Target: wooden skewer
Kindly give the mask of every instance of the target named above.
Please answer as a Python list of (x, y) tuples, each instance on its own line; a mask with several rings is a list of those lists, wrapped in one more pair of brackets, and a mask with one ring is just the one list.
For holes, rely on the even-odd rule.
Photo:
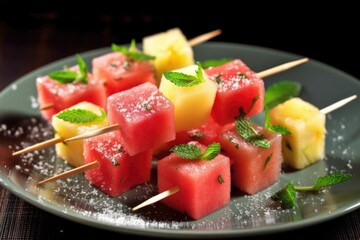
[[(140, 204), (133, 208), (132, 207), (132, 211), (135, 211), (139, 209), (154, 203), (172, 195), (181, 190), (178, 188), (180, 187), (176, 186), (163, 192), (154, 196)], [(358, 96), (354, 95), (353, 96), (349, 97), (334, 103), (335, 104), (332, 104), (327, 107), (320, 110), (321, 113), (326, 114), (339, 108), (343, 106), (353, 100)]]
[(13, 153), (12, 156), (14, 156), (19, 155), (24, 153), (41, 149), (61, 142), (64, 140), (61, 137), (57, 136), (54, 137), (54, 138), (44, 141), (40, 143), (35, 144), (29, 147), (23, 149), (19, 151)]
[[(222, 33), (221, 29), (219, 29), (209, 32), (203, 34), (189, 40), (188, 42), (190, 46), (194, 46), (200, 44), (209, 40), (221, 34)], [(38, 109), (41, 111), (50, 109), (54, 107), (54, 103), (49, 103), (45, 104)]]
[(257, 74), (258, 77), (261, 78), (267, 77), (275, 74), (289, 69), (306, 62), (310, 59), (306, 58), (302, 58), (304, 59), (301, 59), (286, 63), (269, 69), (262, 71), (258, 73)]
[(74, 175), (78, 173), (93, 169), (99, 167), (99, 163), (98, 161), (95, 161), (88, 163), (81, 166), (68, 171), (62, 173), (46, 179), (39, 182), (36, 184), (39, 185), (48, 182), (57, 180), (63, 178), (70, 177), (68, 176)]
[(212, 31), (198, 36), (192, 39), (188, 40), (188, 42), (190, 46), (194, 46), (200, 44), (209, 40), (221, 34), (223, 32), (219, 29)]
[(112, 125), (96, 129), (70, 138), (64, 139), (58, 136), (56, 136), (53, 138), (37, 144), (31, 146), (23, 149), (19, 151), (12, 153), (12, 156), (16, 156), (24, 153), (41, 149), (62, 142), (66, 143), (77, 140), (84, 139), (99, 135), (113, 131), (117, 130), (119, 128), (118, 124), (113, 124), (115, 125)]
[(353, 100), (357, 98), (357, 95), (353, 95), (349, 97), (341, 100), (324, 108), (320, 110), (321, 113), (326, 114), (327, 114), (343, 106)]
[(165, 191), (152, 197), (140, 204), (133, 208), (132, 207), (132, 211), (135, 211), (146, 206), (157, 202), (178, 192), (180, 191), (180, 188), (177, 186), (173, 187), (172, 188)]
[[(115, 123), (115, 125), (109, 126), (91, 131), (68, 139), (48, 140), (49, 142), (54, 141), (53, 144), (60, 143), (58, 142), (64, 141), (65, 143), (71, 141), (88, 138), (118, 129), (118, 127)], [(262, 78), (275, 74), (279, 72), (287, 70), (300, 64), (304, 63), (308, 61), (308, 58), (304, 58), (302, 59), (301, 59), (286, 63), (258, 73), (258, 77), (259, 75)], [(40, 149), (51, 145), (51, 143), (46, 143), (45, 145), (41, 145), (45, 143), (43, 142), (35, 145), (24, 149), (20, 151), (16, 152), (15, 151), (12, 155), (14, 156), (27, 152)]]

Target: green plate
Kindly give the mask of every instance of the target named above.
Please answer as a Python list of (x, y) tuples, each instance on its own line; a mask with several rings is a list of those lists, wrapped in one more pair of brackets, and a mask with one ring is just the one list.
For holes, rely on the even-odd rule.
[[(302, 228), (338, 217), (360, 207), (360, 165), (360, 113), (360, 101), (356, 100), (341, 108), (327, 115), (326, 158), (302, 170), (282, 172), (279, 181), (263, 191), (251, 196), (234, 189), (230, 203), (225, 207), (199, 220), (194, 221), (182, 214), (172, 210), (159, 203), (144, 208), (134, 213), (131, 208), (156, 193), (156, 168), (155, 164), (151, 182), (137, 187), (115, 198), (110, 198), (92, 186), (84, 179), (82, 174), (37, 187), (33, 186), (37, 181), (71, 168), (55, 155), (53, 147), (22, 155), (21, 157), (12, 157), (11, 152), (51, 137), (53, 133), (50, 125), (40, 117), (36, 100), (37, 94), (35, 84), (35, 78), (66, 66), (74, 65), (76, 61), (75, 55), (62, 60), (49, 64), (26, 75), (13, 83), (0, 93), (0, 183), (14, 194), (35, 206), (58, 216), (96, 228), (119, 232), (149, 236), (197, 238), (202, 237), (232, 237), (268, 234)], [(277, 81), (290, 80), (299, 82), (303, 85), (302, 98), (321, 108), (325, 107), (341, 99), (360, 93), (360, 81), (341, 71), (311, 59), (307, 63), (265, 79), (265, 85), (269, 86)], [(249, 67), (258, 72), (286, 62), (302, 58), (302, 56), (254, 46), (215, 42), (211, 42), (194, 47), (196, 59), (201, 61), (216, 58), (241, 58)], [(317, 177), (331, 172), (353, 173), (354, 177), (344, 184), (338, 184), (318, 193), (300, 194), (297, 207), (291, 210), (282, 210), (270, 200), (270, 196), (290, 181), (305, 185), (311, 185)], [(90, 63), (92, 58), (110, 51), (109, 47), (80, 54)]]

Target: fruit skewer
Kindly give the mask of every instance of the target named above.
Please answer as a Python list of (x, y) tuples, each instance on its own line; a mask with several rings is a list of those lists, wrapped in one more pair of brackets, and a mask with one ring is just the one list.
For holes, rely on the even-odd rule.
[[(64, 139), (59, 136), (53, 138), (33, 145), (18, 151), (15, 152), (11, 155), (15, 156), (29, 152), (37, 150), (54, 145), (58, 143), (64, 142), (65, 143), (70, 142), (76, 140), (83, 139), (91, 137), (112, 131), (118, 130), (119, 128), (118, 124), (114, 124), (112, 125), (90, 131), (86, 133), (66, 139)], [(285, 63), (263, 71), (259, 72), (258, 75), (262, 77), (262, 78), (270, 76), (289, 69), (299, 65), (308, 61), (308, 58), (304, 58), (302, 59), (301, 59)]]
[[(92, 162), (84, 165), (62, 173), (52, 177), (43, 180), (39, 182), (38, 181), (38, 185), (48, 182), (72, 176), (72, 175), (86, 171), (95, 168), (99, 166), (97, 160)], [(323, 114), (327, 114), (338, 109), (357, 98), (357, 95), (353, 95), (351, 96), (346, 98), (338, 101), (320, 110)], [(141, 206), (134, 207), (134, 211), (140, 208), (158, 201), (165, 197), (175, 193), (178, 191), (178, 187), (173, 187), (167, 191), (155, 196), (142, 203)]]
[[(221, 34), (221, 30), (219, 29), (213, 31), (205, 33), (194, 38), (189, 40), (188, 43), (190, 47), (192, 47), (207, 41)], [(46, 102), (48, 103), (44, 103), (40, 108), (40, 111), (48, 110), (54, 107), (55, 106), (53, 102)]]
[[(154, 196), (131, 209), (134, 211), (157, 202), (174, 194), (180, 191), (180, 190), (179, 186), (175, 186)], [(341, 107), (357, 98), (357, 95), (353, 95), (349, 97), (336, 102), (320, 110), (321, 114), (327, 114)]]

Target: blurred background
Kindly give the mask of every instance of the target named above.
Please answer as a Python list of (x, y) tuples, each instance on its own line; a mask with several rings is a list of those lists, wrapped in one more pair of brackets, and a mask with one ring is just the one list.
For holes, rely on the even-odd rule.
[(352, 6), (339, 3), (335, 5), (328, 4), (318, 7), (300, 2), (292, 1), (284, 5), (256, 3), (250, 4), (242, 1), (234, 5), (230, 2), (224, 1), (213, 4), (200, 4), (196, 6), (182, 2), (168, 2), (162, 5), (155, 2), (119, 2), (109, 1), (76, 3), (67, 0), (61, 1), (34, 1), (23, 3), (17, 3), (13, 1), (1, 1), (0, 6), (0, 89), (30, 71), (58, 59), (85, 51), (108, 46), (112, 43), (123, 44), (128, 44), (133, 37), (139, 44), (143, 37), (175, 27), (179, 27), (189, 39), (206, 32), (221, 28), (223, 33), (211, 41), (230, 42), (260, 46), (286, 51), (305, 56), (328, 64), (344, 71), (360, 79), (358, 59), (360, 52), (358, 31), (359, 27), (357, 14), (352, 14), (357, 9)]

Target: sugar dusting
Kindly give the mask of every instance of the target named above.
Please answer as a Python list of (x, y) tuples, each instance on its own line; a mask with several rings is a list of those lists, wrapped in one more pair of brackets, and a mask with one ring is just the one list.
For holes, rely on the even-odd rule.
[[(294, 209), (284, 210), (275, 202), (270, 199), (273, 193), (283, 187), (286, 182), (293, 180), (300, 185), (305, 185), (313, 181), (318, 176), (333, 172), (346, 172), (353, 169), (352, 162), (355, 156), (354, 150), (346, 143), (345, 131), (347, 130), (345, 117), (336, 122), (341, 126), (335, 130), (330, 130), (327, 136), (329, 144), (330, 151), (326, 160), (309, 168), (314, 173), (304, 176), (302, 170), (294, 174), (283, 172), (279, 181), (268, 188), (254, 195), (247, 195), (233, 188), (231, 202), (226, 206), (200, 220), (194, 221), (185, 215), (172, 210), (160, 203), (154, 204), (136, 212), (132, 212), (131, 208), (149, 198), (157, 193), (156, 180), (156, 164), (154, 160), (152, 179), (149, 183), (140, 185), (117, 197), (111, 198), (93, 186), (80, 174), (36, 187), (35, 182), (73, 168), (55, 156), (55, 151), (52, 147), (25, 154), (18, 158), (9, 173), (10, 178), (14, 175), (20, 179), (24, 178), (24, 187), (28, 191), (37, 195), (39, 202), (49, 202), (57, 206), (64, 213), (84, 217), (103, 224), (124, 227), (130, 227), (148, 229), (188, 229), (202, 231), (211, 231), (233, 229), (245, 229), (257, 227), (275, 225), (300, 220), (306, 217), (332, 212), (337, 209), (331, 208), (332, 197), (331, 190), (326, 189), (316, 194), (299, 194), (297, 205)], [(21, 149), (39, 141), (53, 136), (53, 131), (49, 125), (36, 118), (29, 118), (20, 126), (14, 127), (4, 124), (0, 124), (0, 137), (11, 139), (23, 139), (8, 147), (12, 151)], [(337, 157), (341, 156), (342, 164), (333, 165), (329, 162), (332, 157)], [(330, 114), (329, 121), (334, 121)]]

